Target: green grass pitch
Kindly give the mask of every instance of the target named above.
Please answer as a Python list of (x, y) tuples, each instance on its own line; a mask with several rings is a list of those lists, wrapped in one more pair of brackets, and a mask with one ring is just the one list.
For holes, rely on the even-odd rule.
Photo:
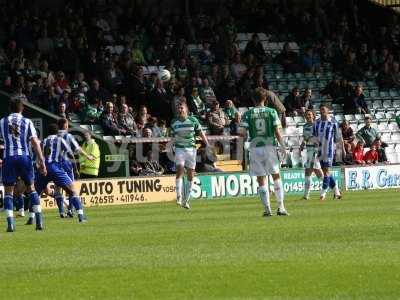
[(89, 223), (79, 225), (76, 219), (57, 219), (55, 210), (45, 214), (46, 228), (45, 232), (35, 232), (33, 227), (23, 226), (25, 219), (17, 219), (17, 232), (10, 234), (5, 232), (5, 222), (1, 220), (0, 243), (1, 260), (0, 275), (0, 299), (365, 299), (400, 299), (400, 211), (398, 190), (346, 193), (343, 201), (328, 200), (320, 204), (316, 194), (310, 201), (299, 201), (297, 197), (288, 197), (286, 205), (291, 217), (281, 217), (261, 218), (262, 208), (258, 198), (199, 201), (193, 201), (191, 211), (184, 210), (171, 203), (95, 208), (88, 208)]

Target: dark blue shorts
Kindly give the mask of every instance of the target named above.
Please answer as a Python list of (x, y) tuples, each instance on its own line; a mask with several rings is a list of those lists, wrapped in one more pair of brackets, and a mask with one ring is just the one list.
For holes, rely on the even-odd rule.
[(321, 169), (322, 168), (329, 168), (333, 166), (333, 160), (326, 161), (320, 160)]
[(74, 181), (74, 175), (73, 164), (72, 162), (68, 160), (63, 160), (65, 161), (60, 162), (62, 166), (62, 167), (69, 177), (70, 177), (71, 181)]
[(70, 186), (73, 182), (69, 176), (65, 171), (63, 168), (62, 164), (58, 162), (54, 162), (52, 163), (48, 163), (46, 164), (47, 170), (47, 175), (46, 177), (42, 175), (39, 174), (37, 179), (35, 183), (35, 187), (38, 193), (41, 193), (46, 188), (47, 184), (51, 181), (56, 185), (60, 187)]
[(15, 185), (18, 177), (22, 179), (26, 185), (31, 185), (34, 181), (34, 172), (32, 160), (29, 156), (21, 155), (19, 156), (13, 156), (4, 158), (3, 162), (2, 175), (2, 181), (4, 186), (11, 186)]

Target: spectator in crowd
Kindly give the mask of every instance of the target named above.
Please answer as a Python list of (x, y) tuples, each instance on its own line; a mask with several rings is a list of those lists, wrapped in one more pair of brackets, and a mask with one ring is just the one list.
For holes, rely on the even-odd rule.
[(275, 58), (276, 62), (280, 63), (283, 66), (284, 72), (289, 73), (296, 73), (301, 71), (301, 66), (299, 63), (299, 59), (298, 54), (291, 49), (289, 43), (285, 43), (283, 47), (283, 49), (279, 55)]
[(194, 115), (203, 120), (205, 120), (206, 116), (206, 107), (204, 103), (200, 97), (199, 92), (197, 87), (193, 87), (191, 91), (191, 93), (187, 100), (188, 100), (188, 104), (190, 112), (194, 114)]
[(389, 163), (385, 150), (382, 146), (382, 143), (380, 139), (376, 139), (374, 142), (374, 144), (378, 153), (378, 162), (381, 163)]
[(238, 111), (234, 104), (232, 100), (227, 100), (225, 103), (224, 111), (225, 115), (227, 118), (229, 122), (228, 123), (232, 121), (235, 117)]
[(302, 57), (302, 61), (303, 67), (305, 72), (309, 73), (312, 72), (312, 73), (317, 72), (317, 73), (321, 72), (321, 63), (320, 58), (317, 53), (314, 53), (312, 48), (308, 48), (305, 52)]
[(370, 116), (366, 116), (364, 120), (365, 122), (365, 126), (363, 127), (357, 132), (356, 137), (359, 141), (363, 142), (364, 145), (369, 148), (373, 143), (376, 139), (380, 139), (381, 136), (375, 128), (371, 127), (372, 121), (371, 117)]
[(205, 103), (208, 107), (211, 107), (212, 104), (216, 99), (217, 101), (216, 96), (212, 87), (210, 86), (208, 78), (204, 78), (202, 81), (202, 86), (200, 90), (200, 93), (201, 97)]
[(102, 102), (98, 99), (94, 98), (96, 99), (89, 100), (83, 110), (82, 115), (82, 121), (87, 124), (95, 124), (99, 122), (99, 119), (102, 114), (104, 109), (103, 108)]
[(286, 127), (286, 109), (285, 107), (277, 95), (270, 88), (268, 84), (265, 86), (266, 90), (266, 102), (265, 104), (269, 107), (274, 108), (277, 112), (280, 119), (283, 127)]
[(150, 150), (147, 154), (147, 160), (142, 164), (142, 168), (140, 172), (140, 175), (145, 176), (158, 176), (164, 174), (165, 170), (164, 169), (156, 158), (154, 151)]
[(134, 144), (129, 144), (128, 147), (129, 159), (129, 163), (130, 175), (133, 176), (139, 176), (142, 170), (143, 169), (141, 164), (136, 160), (136, 145)]
[(257, 35), (256, 33), (252, 35), (252, 39), (247, 43), (244, 53), (246, 57), (250, 56), (250, 55), (254, 56), (256, 60), (260, 63), (264, 63), (266, 56), (265, 51), (262, 44), (259, 39), (258, 34)]
[(209, 65), (213, 63), (214, 59), (214, 55), (210, 49), (211, 44), (207, 41), (205, 41), (202, 46), (203, 46), (201, 51), (199, 55), (200, 63), (203, 65)]
[(161, 119), (159, 120), (157, 120), (157, 124), (154, 125), (152, 129), (153, 135), (155, 137), (167, 137), (168, 135), (167, 124), (165, 120)]
[(80, 178), (94, 178), (98, 177), (99, 172), (100, 160), (100, 152), (99, 147), (95, 140), (92, 137), (90, 131), (84, 131), (84, 142), (81, 147), (83, 151), (93, 158), (93, 160), (89, 160), (86, 156), (80, 154), (79, 159), (80, 171)]
[(112, 102), (107, 102), (106, 105), (106, 109), (102, 114), (100, 117), (100, 123), (103, 129), (104, 133), (104, 135), (118, 136), (119, 135), (125, 135), (127, 134), (127, 130), (121, 127), (120, 126), (114, 114), (114, 106)]
[(364, 146), (363, 142), (359, 141), (357, 144), (357, 145), (353, 151), (353, 162), (356, 164), (365, 165), (364, 152)]
[(330, 81), (324, 89), (320, 91), (320, 94), (323, 95), (327, 96), (330, 99), (332, 99), (332, 103), (337, 103), (338, 101), (337, 99), (341, 97), (340, 88), (341, 87), (339, 78), (335, 78), (331, 81)]
[(235, 115), (234, 119), (231, 121), (230, 126), (230, 134), (234, 136), (238, 136), (239, 134), (240, 124), (241, 120), (241, 116), (239, 112), (236, 112)]
[(359, 65), (356, 59), (356, 53), (352, 51), (348, 51), (347, 55), (345, 59), (345, 62), (341, 68), (342, 74), (345, 78), (351, 81), (359, 81), (363, 80), (364, 77), (362, 68)]
[(212, 135), (222, 135), (224, 131), (224, 126), (229, 125), (229, 121), (223, 110), (221, 109), (218, 101), (214, 101), (211, 110), (207, 115), (207, 119), (209, 128)]
[(61, 118), (69, 119), (68, 116), (67, 109), (67, 105), (64, 101), (60, 101), (62, 102), (59, 102), (57, 110), (57, 116), (59, 116)]
[(350, 126), (349, 122), (345, 120), (341, 123), (340, 127), (344, 144), (345, 150), (346, 148), (346, 153), (350, 151), (348, 151), (349, 149), (351, 150), (355, 148), (355, 136), (353, 130)]
[(136, 117), (136, 122), (137, 128), (139, 131), (143, 129), (146, 125), (151, 116), (152, 115), (148, 114), (147, 108), (145, 105), (141, 105), (139, 109), (139, 112), (137, 116)]
[(176, 110), (177, 106), (180, 102), (184, 102), (186, 103), (185, 91), (184, 87), (178, 86), (175, 89), (174, 94), (171, 105), (172, 107), (173, 117), (175, 117), (177, 116), (177, 112)]
[(90, 89), (87, 93), (86, 97), (88, 98), (86, 99), (98, 99), (104, 103), (110, 99), (112, 95), (110, 93), (108, 90), (100, 86), (99, 80), (96, 79), (92, 81), (92, 85)]
[(296, 87), (294, 87), (289, 95), (285, 98), (284, 103), (286, 110), (287, 117), (288, 116), (293, 116), (304, 115), (306, 108), (307, 103), (304, 102), (304, 100), (308, 100), (307, 99), (300, 96), (299, 89)]
[(223, 171), (216, 166), (217, 158), (216, 152), (215, 148), (210, 146), (208, 147), (207, 148), (203, 142), (197, 152), (200, 157), (200, 161), (196, 164), (196, 171), (199, 172), (221, 172)]
[(303, 115), (307, 109), (312, 109), (312, 91), (310, 88), (306, 87), (303, 92), (304, 93), (300, 96), (301, 98), (301, 102), (304, 106), (303, 105), (304, 109), (301, 109)]
[(131, 135), (136, 136), (137, 132), (137, 127), (133, 116), (129, 110), (128, 104), (123, 103), (120, 111), (118, 115), (118, 121), (119, 127), (125, 130), (126, 135)]
[(353, 157), (353, 150), (350, 144), (344, 144), (344, 150), (345, 152), (343, 156), (343, 163), (346, 165), (352, 165), (354, 164)]
[(378, 153), (375, 142), (373, 145), (372, 143), (370, 150), (366, 152), (364, 157), (365, 163), (369, 165), (378, 163), (378, 159), (379, 157)]
[(167, 93), (166, 89), (164, 87), (163, 81), (157, 77), (155, 87), (151, 91), (149, 97), (149, 108), (152, 112), (153, 116), (166, 120), (170, 121), (172, 116), (171, 105), (170, 97)]
[(354, 92), (348, 97), (344, 100), (344, 102), (343, 109), (345, 114), (367, 114), (369, 113), (368, 106), (365, 100), (365, 97), (363, 93), (363, 89), (361, 85), (357, 85), (355, 88)]

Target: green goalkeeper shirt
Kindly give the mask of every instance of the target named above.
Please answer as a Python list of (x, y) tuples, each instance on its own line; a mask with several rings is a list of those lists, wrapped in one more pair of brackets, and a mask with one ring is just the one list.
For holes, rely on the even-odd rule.
[(277, 145), (275, 134), (276, 128), (281, 128), (281, 123), (276, 111), (277, 110), (267, 107), (255, 107), (250, 109), (243, 114), (241, 123), (240, 127), (244, 128), (249, 132), (250, 146), (253, 147), (258, 147), (268, 145)]
[(196, 118), (192, 116), (188, 116), (184, 121), (178, 118), (172, 120), (171, 125), (171, 130), (175, 145), (176, 148), (195, 148), (196, 136), (202, 131), (201, 126), (199, 122)]

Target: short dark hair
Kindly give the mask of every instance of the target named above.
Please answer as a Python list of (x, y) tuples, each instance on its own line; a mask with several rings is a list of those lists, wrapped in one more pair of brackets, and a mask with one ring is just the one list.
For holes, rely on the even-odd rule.
[(320, 109), (324, 107), (327, 108), (329, 107), (325, 104), (321, 104), (319, 107)]
[(10, 102), (10, 108), (11, 112), (15, 113), (19, 113), (23, 111), (24, 105), (23, 100), (19, 99), (12, 99)]
[(57, 134), (58, 130), (58, 128), (57, 124), (53, 123), (51, 124), (49, 124), (48, 129), (48, 134), (51, 135)]
[(264, 100), (266, 100), (267, 91), (263, 88), (261, 87), (259, 87), (255, 89), (254, 96), (254, 100), (256, 103), (260, 103)]
[(68, 121), (66, 118), (61, 118), (57, 121), (58, 129), (63, 129), (65, 125), (66, 123), (67, 125)]

